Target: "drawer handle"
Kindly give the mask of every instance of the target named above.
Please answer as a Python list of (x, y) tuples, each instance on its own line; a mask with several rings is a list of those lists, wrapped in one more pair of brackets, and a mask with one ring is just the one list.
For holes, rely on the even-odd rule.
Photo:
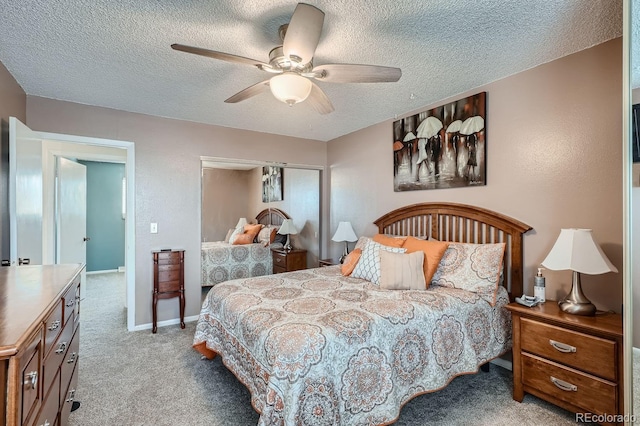
[(556, 378), (550, 375), (550, 379), (555, 386), (562, 390), (567, 391), (572, 391), (577, 392), (578, 389), (577, 386), (565, 381)]
[(36, 387), (38, 379), (38, 373), (37, 371), (33, 371), (26, 374), (27, 378), (24, 382), (24, 385), (31, 386), (31, 389), (36, 389)]
[(64, 401), (67, 402), (73, 402), (75, 395), (75, 389), (69, 391), (69, 397)]
[(553, 340), (549, 340), (549, 343), (557, 350), (564, 353), (574, 353), (577, 351), (576, 347), (572, 346), (559, 342)]
[(60, 324), (60, 320), (55, 320), (55, 321), (51, 323), (50, 327), (48, 327), (49, 332), (50, 331), (53, 331), (59, 328)]
[(69, 308), (73, 306), (75, 303), (75, 301), (74, 300), (70, 300), (65, 306)]
[(68, 364), (70, 364), (74, 363), (77, 355), (76, 352), (72, 352), (68, 360), (67, 361)]
[(58, 347), (58, 348), (55, 352), (56, 354), (60, 354), (64, 352), (65, 351), (67, 346), (67, 342), (61, 342)]

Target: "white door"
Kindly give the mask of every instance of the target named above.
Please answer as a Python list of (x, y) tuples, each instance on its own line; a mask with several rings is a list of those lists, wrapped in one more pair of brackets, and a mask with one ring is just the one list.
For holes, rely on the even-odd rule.
[(56, 263), (86, 263), (86, 243), (87, 239), (86, 230), (86, 166), (65, 158), (57, 157), (56, 166)]
[(10, 261), (12, 265), (22, 264), (27, 258), (31, 264), (42, 264), (43, 250), (43, 232), (42, 228), (43, 206), (42, 138), (38, 132), (34, 132), (14, 117), (9, 118), (9, 194), (10, 246)]

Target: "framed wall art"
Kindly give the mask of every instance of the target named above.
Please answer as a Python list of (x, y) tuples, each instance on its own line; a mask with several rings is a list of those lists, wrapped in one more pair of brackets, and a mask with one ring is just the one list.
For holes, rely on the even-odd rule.
[(478, 186), (486, 184), (486, 91), (395, 121), (393, 128), (394, 191), (398, 192), (403, 191)]
[(283, 201), (283, 167), (268, 166), (264, 166), (262, 170), (262, 202)]

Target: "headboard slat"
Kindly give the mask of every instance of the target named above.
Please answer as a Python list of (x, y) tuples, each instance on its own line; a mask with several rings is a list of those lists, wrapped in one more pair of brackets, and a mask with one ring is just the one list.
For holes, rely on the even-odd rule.
[(504, 278), (503, 283), (509, 292), (511, 300), (523, 293), (523, 235), (532, 228), (528, 225), (505, 215), (486, 209), (465, 204), (449, 203), (422, 203), (411, 205), (394, 210), (374, 221), (380, 233), (398, 235), (409, 235), (427, 239), (431, 238), (444, 241), (483, 244), (487, 243), (504, 242), (506, 246), (504, 266)]

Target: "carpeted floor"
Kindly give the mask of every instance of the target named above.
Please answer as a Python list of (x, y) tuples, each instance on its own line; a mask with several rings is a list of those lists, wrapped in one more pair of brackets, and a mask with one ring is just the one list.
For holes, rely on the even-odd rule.
[[(155, 335), (150, 331), (126, 332), (126, 312), (123, 306), (123, 273), (112, 273), (87, 276), (86, 296), (81, 305), (81, 333), (77, 398), (82, 406), (70, 416), (70, 426), (113, 425), (249, 426), (257, 424), (258, 415), (251, 406), (249, 392), (222, 364), (219, 356), (211, 361), (202, 359), (191, 347), (195, 323), (189, 323), (183, 331), (178, 325), (159, 328)], [(574, 415), (529, 395), (520, 404), (512, 400), (512, 373), (492, 364), (490, 373), (481, 373), (456, 378), (443, 390), (415, 398), (403, 408), (396, 425), (414, 426), (431, 425), (575, 425)]]

